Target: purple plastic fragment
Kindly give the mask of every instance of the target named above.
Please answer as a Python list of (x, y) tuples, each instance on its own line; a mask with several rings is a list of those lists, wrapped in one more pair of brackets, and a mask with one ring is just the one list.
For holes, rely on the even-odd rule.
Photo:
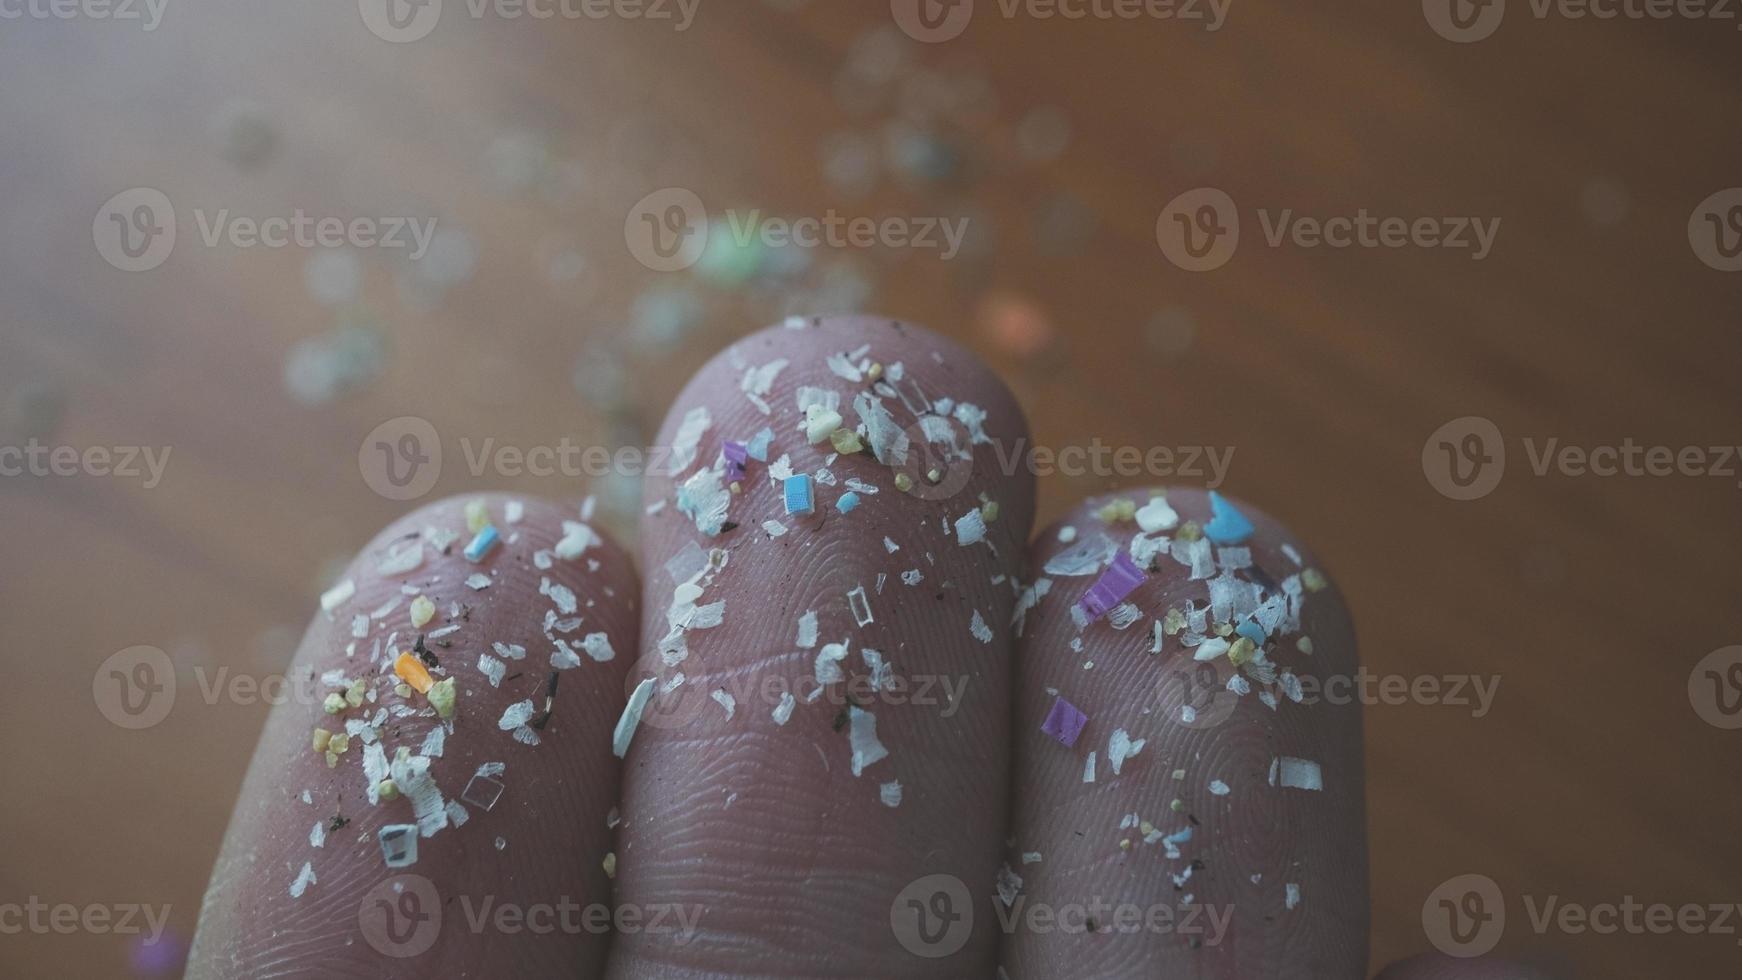
[(1089, 622), (1097, 620), (1124, 601), (1145, 579), (1145, 573), (1135, 565), (1127, 552), (1122, 551), (1117, 554), (1109, 567), (1091, 587), (1078, 603), (1087, 615)]
[(1043, 724), (1041, 730), (1067, 747), (1073, 747), (1087, 722), (1087, 716), (1065, 699), (1058, 697)]
[(732, 441), (725, 441), (722, 446), (722, 454), (727, 464), (727, 476), (732, 480), (737, 480), (743, 478), (746, 472), (746, 464), (749, 457), (748, 448), (744, 443)]

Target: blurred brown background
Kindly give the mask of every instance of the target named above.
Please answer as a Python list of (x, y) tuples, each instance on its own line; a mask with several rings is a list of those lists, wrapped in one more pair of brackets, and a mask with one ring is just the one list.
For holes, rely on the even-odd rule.
[[(1535, 933), (1523, 902), (1703, 904), (1742, 901), (1736, 730), (1700, 694), (1702, 656), (1741, 639), (1739, 476), (1535, 475), (1524, 444), (1734, 446), (1739, 440), (1742, 281), (1690, 217), (1710, 194), (1742, 184), (1737, 20), (1540, 18), (1516, 0), (1490, 38), (1453, 44), (1418, 3), (1236, 1), (1218, 30), (1181, 19), (1048, 19), (985, 0), (958, 38), (925, 44), (901, 32), (888, 4), (702, 0), (689, 26), (643, 18), (474, 18), (454, 0), (427, 38), (393, 44), (370, 31), (357, 3), (168, 0), (159, 24), (29, 15), (0, 19), (0, 446), (168, 446), (163, 478), (1, 476), (0, 902), (169, 903), (171, 938), (155, 950), (109, 934), (0, 934), (0, 975), (118, 976), (174, 971), (266, 704), (203, 694), (195, 677), (267, 677), (283, 665), (334, 564), (403, 508), (364, 482), (358, 447), (386, 419), (417, 415), (440, 431), (446, 457), (436, 495), (499, 487), (574, 499), (596, 492), (614, 529), (633, 533), (634, 483), (468, 473), (466, 444), (639, 446), (691, 370), (734, 336), (792, 313), (873, 310), (924, 322), (964, 340), (1003, 370), (1024, 401), (1040, 445), (1235, 446), (1227, 487), (1290, 522), (1325, 555), (1356, 607), (1365, 661), (1379, 674), (1500, 678), (1491, 713), (1445, 705), (1374, 705), (1368, 712), (1375, 963), (1429, 948), (1422, 903), (1449, 877), (1479, 872), (1499, 884), (1509, 915), (1501, 952), (1544, 952), (1597, 977), (1730, 976), (1742, 958), (1734, 936)], [(666, 186), (694, 190), (714, 213), (968, 217), (969, 238), (954, 259), (913, 248), (714, 249), (688, 271), (657, 273), (635, 259), (624, 226), (638, 200)], [(395, 250), (207, 247), (193, 214), (436, 218), (438, 239), (417, 263)], [(1257, 212), (1501, 219), (1491, 255), (1453, 249), (1267, 246)], [(93, 704), (93, 675), (110, 654), (143, 643), (176, 661), (180, 694), (167, 720), (139, 732), (112, 726)], [(1210, 273), (1184, 272), (1157, 246), (1157, 218), (1178, 193), (1214, 186), (1238, 202), (1243, 236), (1232, 261)], [(1505, 436), (1506, 476), (1486, 497), (1460, 502), (1437, 491), (1422, 463), (1430, 433), (1464, 415), (1490, 419)], [(174, 204), (179, 239), (159, 268), (127, 273), (104, 261), (105, 200), (137, 186), (158, 189)], [(1091, 476), (1043, 480), (1045, 519), (1085, 492), (1136, 481)]]

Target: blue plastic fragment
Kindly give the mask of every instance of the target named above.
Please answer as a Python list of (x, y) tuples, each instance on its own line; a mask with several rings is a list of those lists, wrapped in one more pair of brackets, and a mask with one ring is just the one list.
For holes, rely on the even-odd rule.
[(784, 480), (783, 487), (785, 510), (787, 514), (810, 514), (814, 512), (813, 488), (810, 476), (801, 474), (788, 477)]
[(464, 557), (469, 561), (475, 563), (479, 562), (495, 547), (499, 540), (499, 533), (492, 523), (481, 529), (464, 550)]
[(748, 456), (762, 462), (767, 462), (770, 448), (774, 434), (771, 428), (765, 427), (754, 435), (747, 445), (746, 449)]
[(842, 514), (849, 513), (857, 507), (860, 503), (860, 496), (855, 492), (847, 492), (840, 497), (837, 502), (837, 507)]
[(1237, 626), (1235, 631), (1240, 635), (1250, 639), (1255, 645), (1262, 647), (1265, 642), (1266, 638), (1263, 628), (1255, 621), (1248, 619)]
[(1209, 497), (1213, 513), (1212, 519), (1203, 527), (1205, 535), (1214, 543), (1220, 545), (1237, 545), (1247, 540), (1255, 530), (1253, 524), (1236, 508), (1215, 491), (1210, 491)]

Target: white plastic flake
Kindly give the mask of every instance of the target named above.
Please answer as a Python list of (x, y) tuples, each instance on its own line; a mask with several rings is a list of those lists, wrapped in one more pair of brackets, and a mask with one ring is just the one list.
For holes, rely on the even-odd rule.
[(856, 777), (860, 776), (865, 768), (886, 757), (888, 753), (884, 745), (878, 740), (876, 732), (876, 720), (874, 714), (852, 705), (849, 709), (849, 732), (852, 755), (851, 764), (852, 773)]
[(1139, 754), (1146, 743), (1145, 739), (1132, 740), (1122, 727), (1114, 731), (1110, 737), (1108, 749), (1108, 761), (1115, 776), (1121, 773), (1123, 763), (1128, 759)]

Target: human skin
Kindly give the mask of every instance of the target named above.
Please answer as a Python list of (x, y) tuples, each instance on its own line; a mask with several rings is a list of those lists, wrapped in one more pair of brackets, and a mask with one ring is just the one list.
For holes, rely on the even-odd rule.
[[(1051, 576), (1051, 591), (1013, 627), (1019, 593), (1065, 548), (1060, 529), (1127, 542), (1139, 527), (1103, 507), (1165, 496), (1183, 541), (1213, 517), (1200, 490), (1141, 488), (1088, 500), (1033, 538), (1034, 477), (994, 452), (1028, 438), (1016, 400), (973, 354), (912, 324), (840, 316), (746, 336), (702, 368), (675, 402), (655, 446), (689, 445), (683, 421), (708, 408), (693, 463), (646, 477), (645, 501), (666, 503), (644, 519), (639, 566), (603, 537), (578, 558), (537, 561), (580, 517), (574, 508), (528, 497), (482, 496), (506, 542), (479, 564), (464, 559), (466, 499), (430, 503), (399, 519), (362, 550), (347, 573), (359, 593), (309, 626), (295, 659), (295, 676), (380, 677), (370, 647), (394, 630), (403, 649), (415, 634), (404, 602), (370, 625), (350, 656), (352, 619), (407, 591), (422, 592), (442, 611), (424, 630), (459, 625), (434, 652), (460, 691), (451, 732), (429, 768), (446, 799), (456, 798), (482, 762), (505, 761), (502, 801), (420, 840), (415, 866), (385, 868), (376, 830), (413, 820), (409, 800), (365, 800), (358, 739), (331, 769), (309, 736), (394, 703), (423, 708), (377, 679), (379, 701), (336, 717), (302, 700), (275, 707), (251, 764), (213, 876), (187, 972), (190, 977), (991, 977), (1047, 977), (1356, 978), (1367, 976), (1368, 898), (1360, 707), (1207, 696), (1180, 678), (1204, 672), (1172, 631), (1154, 654), (1152, 620), (1205, 595), (1205, 583), (1163, 551), (1131, 598), (1144, 617), (1123, 631), (1101, 620), (1079, 628), (1070, 612), (1098, 575)], [(806, 444), (796, 397), (802, 385), (839, 391), (845, 426), (857, 424), (852, 401), (875, 382), (848, 378), (862, 361), (903, 366), (902, 387), (984, 409), (979, 445), (905, 492), (875, 455)], [(1269, 638), (1273, 661), (1306, 679), (1355, 671), (1354, 627), (1329, 576), (1303, 596), (1298, 624)], [(751, 459), (715, 536), (677, 506), (677, 487), (766, 425), (775, 433), (767, 463)], [(950, 956), (896, 928), (910, 884), (935, 875), (961, 882), (973, 915)], [(661, 656), (676, 586), (668, 564), (691, 544), (728, 553), (694, 604), (726, 603), (718, 626), (684, 630), (684, 656)], [(496, 723), (511, 705), (529, 698), (542, 709), (554, 642), (602, 632), (615, 656), (566, 668), (537, 747), (519, 743)], [(1249, 575), (1276, 580), (1319, 567), (1312, 552), (1254, 506), (1231, 502), (1251, 522)], [(1382, 980), (1533, 980), (1544, 975), (1509, 963), (1422, 958), (1386, 968)], [(385, 925), (400, 874), (441, 908), (440, 926), (416, 935), (414, 956)], [(769, 466), (785, 454), (799, 474), (827, 467), (836, 484), (815, 483), (815, 514), (787, 516)], [(680, 672), (684, 683), (654, 700), (619, 762), (611, 738), (629, 692), (650, 675), (666, 685)], [(383, 555), (433, 527), (463, 536), (407, 574), (380, 575)], [(1055, 699), (1054, 689), (1090, 719), (1070, 748), (1039, 731)], [(426, 712), (389, 720), (378, 736), (385, 749), (418, 749), (437, 720)], [(1323, 790), (1272, 786), (1268, 770), (1279, 756), (1319, 762)], [(886, 755), (853, 772), (854, 706), (872, 714)], [(579, 627), (551, 632), (548, 581), (574, 591)], [(1122, 819), (1133, 812), (1166, 834), (1192, 823), (1177, 859)], [(496, 688), (477, 667), (496, 643), (525, 647)], [(786, 359), (765, 395), (767, 414), (743, 390), (747, 371)], [(845, 639), (844, 683), (818, 685), (819, 652)], [(1114, 727), (1148, 741), (1115, 775), (1107, 758)], [(1119, 908), (1167, 910), (1172, 928), (1127, 928)], [(984, 539), (961, 544), (959, 519), (993, 501)], [(1088, 928), (1032, 914), (1100, 906), (1109, 909)], [(850, 477), (876, 487), (848, 514), (836, 507)], [(845, 595), (862, 584), (875, 619), (860, 626)], [(1017, 903), (996, 898), (1004, 867), (1023, 877)], [(337, 814), (349, 821), (311, 847), (310, 827)], [(798, 619), (817, 611), (817, 641), (801, 647)], [(869, 684), (876, 649), (897, 683)], [(889, 396), (897, 424), (920, 437), (898, 394)], [(289, 886), (307, 861), (317, 879), (295, 898)], [(495, 580), (481, 592), (461, 584), (482, 569)], [(1083, 782), (1086, 754), (1100, 756), (1096, 782)], [(824, 358), (869, 347), (833, 372)], [(900, 782), (899, 805), (884, 805), (884, 785)], [(795, 695), (788, 721), (775, 720), (785, 692)], [(525, 508), (518, 523), (503, 520), (511, 499)], [(1187, 702), (1205, 709), (1182, 723)]]

